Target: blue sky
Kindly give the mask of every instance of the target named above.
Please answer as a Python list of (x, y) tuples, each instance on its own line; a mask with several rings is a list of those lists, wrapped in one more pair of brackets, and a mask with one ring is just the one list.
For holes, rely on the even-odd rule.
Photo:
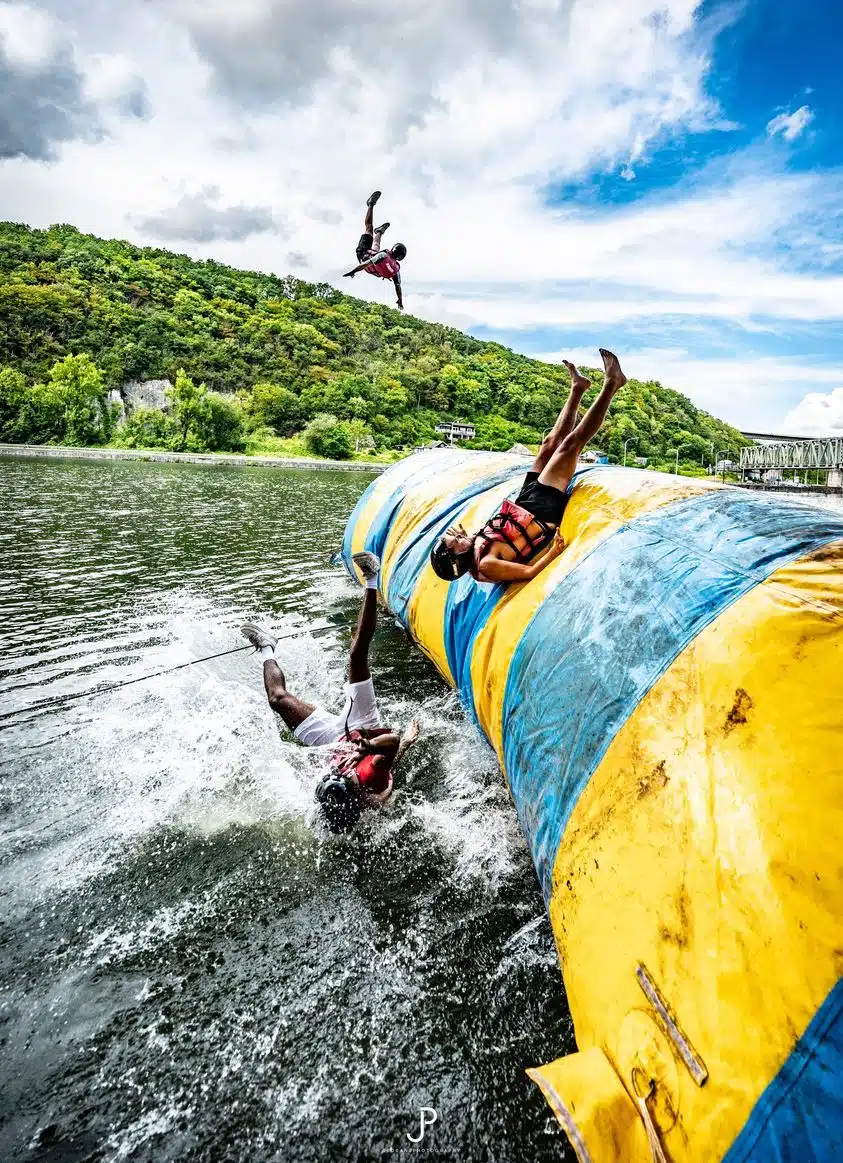
[(378, 0), (119, 0), (0, 0), (0, 194), (5, 216), (37, 225), (66, 220), (97, 234), (129, 238), (239, 265), (327, 281), (357, 296), (390, 303), (392, 287), (371, 278), (345, 282), (370, 188), (384, 189), (380, 212), (393, 223), (388, 240), (407, 243), (404, 277), (406, 310), (543, 357), (596, 364), (598, 345), (615, 347), (630, 373), (686, 392), (696, 404), (746, 429), (843, 433), (843, 94), (837, 59), (843, 39), (843, 5), (837, 0), (409, 0), (385, 6)]
[[(789, 230), (757, 240), (754, 253), (773, 259), (781, 270), (826, 275), (843, 272), (841, 163), (843, 159), (843, 85), (840, 81), (840, 49), (843, 44), (843, 5), (829, 0), (749, 0), (741, 5), (705, 3), (696, 11), (696, 33), (705, 38), (707, 25), (713, 32), (705, 89), (718, 103), (724, 124), (676, 132), (652, 143), (641, 158), (626, 167), (599, 170), (546, 189), (548, 205), (573, 205), (598, 219), (611, 216), (613, 207), (681, 203), (696, 193), (727, 189), (740, 173), (766, 174), (772, 184), (784, 174), (817, 177), (826, 195), (819, 194), (815, 222), (809, 206)], [(793, 319), (761, 311), (738, 321), (705, 315), (646, 314), (630, 324), (614, 326), (612, 342), (620, 349), (640, 349), (653, 354), (652, 376), (670, 382), (670, 372), (659, 371), (657, 350), (669, 352), (666, 367), (696, 363), (718, 367), (731, 359), (741, 366), (757, 358), (764, 369), (775, 359), (784, 370), (793, 363), (832, 372), (830, 383), (843, 383), (834, 373), (843, 366), (843, 334), (839, 318)], [(580, 322), (569, 328), (472, 328), (479, 337), (495, 339), (533, 356), (569, 346), (585, 357), (588, 348), (605, 340), (605, 325), (597, 319), (592, 325)], [(775, 382), (770, 402), (752, 376), (753, 395), (732, 415), (747, 428), (757, 425), (780, 430), (807, 393), (798, 372), (792, 382)], [(802, 408), (805, 421), (828, 422), (828, 403), (823, 408)], [(812, 247), (815, 237), (824, 237), (833, 248), (821, 258)], [(843, 430), (843, 398), (835, 410), (836, 425)], [(730, 419), (728, 402), (718, 396), (716, 408)], [(697, 382), (693, 372), (682, 386)], [(829, 394), (820, 380), (821, 395)]]
[[(724, 129), (708, 128), (703, 132), (678, 132), (651, 146), (645, 163), (635, 165), (635, 180), (626, 180), (621, 170), (595, 173), (585, 180), (552, 190), (551, 199), (570, 199), (592, 206), (629, 202), (648, 195), (669, 193), (680, 185), (705, 176), (714, 159), (721, 159), (726, 167), (731, 156), (766, 140), (779, 161), (795, 171), (837, 166), (843, 158), (843, 87), (840, 83), (840, 50), (843, 43), (843, 6), (831, 0), (751, 0), (737, 4), (713, 0), (698, 6), (695, 22), (699, 37), (706, 38), (706, 28), (711, 30), (710, 62), (704, 87), (722, 109)], [(810, 132), (801, 133), (789, 144), (780, 134), (769, 139), (766, 128), (774, 116), (807, 105), (811, 113)]]

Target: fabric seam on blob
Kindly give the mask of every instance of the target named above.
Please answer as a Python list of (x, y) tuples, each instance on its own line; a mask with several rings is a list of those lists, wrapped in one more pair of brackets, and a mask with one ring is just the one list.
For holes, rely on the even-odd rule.
[(558, 1120), (562, 1126), (574, 1149), (580, 1163), (592, 1163), (592, 1158), (571, 1113), (552, 1084), (543, 1076), (539, 1070), (526, 1070), (527, 1075), (539, 1085)]

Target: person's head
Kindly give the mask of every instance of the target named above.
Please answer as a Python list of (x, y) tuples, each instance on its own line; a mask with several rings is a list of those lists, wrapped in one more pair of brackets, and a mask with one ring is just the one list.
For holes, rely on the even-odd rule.
[(406, 246), (402, 243), (396, 243), (391, 249), (391, 253), (394, 258), (399, 261), (403, 260), (406, 256), (407, 250)]
[(436, 575), (443, 580), (450, 582), (468, 572), (473, 562), (474, 550), (474, 538), (468, 534), (460, 524), (449, 528), (433, 548), (430, 555), (431, 564)]
[(361, 816), (361, 807), (358, 793), (352, 782), (340, 776), (334, 775), (322, 780), (316, 790), (316, 798), (320, 805), (326, 824), (331, 832), (340, 833), (350, 830), (355, 826)]

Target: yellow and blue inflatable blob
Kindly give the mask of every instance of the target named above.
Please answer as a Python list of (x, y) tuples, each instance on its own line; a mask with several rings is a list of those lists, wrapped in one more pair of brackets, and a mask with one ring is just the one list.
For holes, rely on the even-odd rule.
[(518, 489), (529, 463), (507, 454), (436, 451), (417, 453), (388, 470), (363, 494), (347, 526), (342, 556), (352, 574), (351, 554), (365, 548), (382, 556), (382, 597), (459, 694), (500, 757), (547, 903), (579, 1046), (578, 1053), (530, 1070), (583, 1162), (605, 1163), (657, 1158), (659, 1145), (671, 1160), (824, 1160), (843, 1147), (843, 681), (843, 518), (816, 507), (707, 482), (619, 468), (595, 467), (577, 473), (562, 523), (566, 551), (531, 583), (502, 587), (464, 577), (449, 586), (435, 576), (427, 560), (432, 545), (455, 519), (475, 529)]

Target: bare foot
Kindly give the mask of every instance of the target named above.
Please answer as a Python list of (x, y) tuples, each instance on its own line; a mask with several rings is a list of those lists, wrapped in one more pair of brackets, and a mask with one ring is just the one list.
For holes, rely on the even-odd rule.
[(609, 387), (612, 391), (616, 391), (626, 384), (627, 378), (622, 371), (619, 361), (616, 355), (607, 349), (599, 348), (604, 367), (604, 386)]
[(573, 363), (564, 359), (562, 362), (569, 372), (571, 379), (571, 391), (582, 393), (592, 386), (590, 380), (581, 374)]

